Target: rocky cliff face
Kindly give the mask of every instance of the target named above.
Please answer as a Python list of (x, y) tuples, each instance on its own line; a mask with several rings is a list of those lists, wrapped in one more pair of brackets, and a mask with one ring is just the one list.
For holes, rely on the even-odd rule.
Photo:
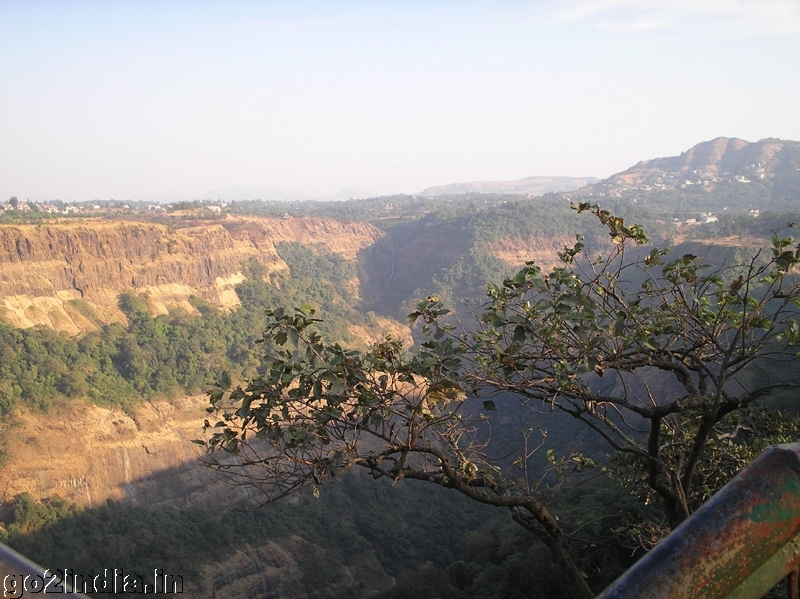
[(4, 464), (0, 472), (0, 503), (11, 501), (19, 494), (27, 491), (37, 499), (57, 495), (79, 505), (89, 507), (103, 504), (108, 498), (131, 501), (152, 507), (171, 508), (195, 507), (217, 509), (230, 503), (230, 489), (200, 463), (198, 447), (190, 441), (201, 437), (206, 396), (196, 396), (178, 400), (145, 402), (129, 414), (79, 402), (63, 402), (46, 415), (22, 412), (3, 425), (4, 449)]
[[(207, 397), (199, 396), (168, 402), (164, 401), (148, 402), (139, 406), (130, 414), (75, 402), (61, 404), (46, 415), (19, 413), (13, 423), (6, 423), (3, 432), (6, 441), (4, 466), (0, 471), (0, 505), (27, 491), (37, 499), (55, 495), (86, 507), (102, 505), (109, 498), (133, 502), (154, 509), (199, 509), (209, 512), (223, 511), (241, 499), (248, 499), (247, 489), (232, 487), (199, 461), (199, 448), (190, 441), (202, 436), (202, 424)], [(394, 583), (369, 548), (321, 547), (296, 535), (279, 541), (266, 541), (257, 547), (245, 543), (233, 554), (220, 561), (209, 562), (199, 567), (198, 576), (185, 579), (183, 592), (186, 597), (201, 599), (217, 597), (266, 599), (280, 597), (299, 599), (340, 596), (363, 597), (391, 587)], [(320, 579), (321, 564), (333, 571), (332, 579)]]
[(21, 328), (41, 324), (73, 334), (92, 329), (96, 324), (125, 320), (117, 305), (118, 295), (129, 290), (148, 295), (153, 311), (163, 313), (176, 304), (191, 311), (188, 298), (194, 295), (223, 306), (232, 306), (239, 303), (233, 287), (244, 279), (241, 269), (242, 262), (255, 258), (273, 271), (287, 268), (275, 251), (275, 244), (282, 241), (323, 244), (328, 249), (350, 258), (380, 237), (378, 229), (364, 223), (346, 224), (326, 219), (279, 219), (243, 217), (174, 228), (151, 222), (121, 221), (82, 221), (68, 224), (0, 226), (0, 313), (6, 321)]
[(555, 235), (545, 238), (532, 237), (527, 239), (507, 238), (498, 240), (489, 244), (489, 250), (512, 266), (521, 268), (528, 260), (534, 260), (544, 270), (548, 270), (560, 264), (558, 255), (566, 247), (572, 246), (575, 242), (574, 236), (564, 235)]
[[(275, 244), (286, 240), (320, 245), (353, 261), (359, 252), (382, 236), (379, 230), (365, 223), (348, 224), (328, 219), (236, 217), (219, 221), (165, 225), (160, 223), (126, 220), (80, 220), (68, 224), (0, 226), (0, 317), (19, 328), (41, 324), (74, 334), (95, 328), (98, 324), (126, 319), (117, 306), (119, 295), (127, 290), (146, 295), (153, 312), (164, 312), (176, 305), (192, 310), (187, 298), (195, 295), (222, 306), (232, 307), (239, 303), (233, 286), (244, 279), (240, 266), (254, 258), (273, 272), (288, 268), (275, 251)], [(131, 414), (79, 402), (65, 402), (46, 415), (20, 411), (13, 421), (0, 423), (4, 462), (0, 472), (0, 504), (25, 491), (40, 499), (54, 494), (85, 507), (101, 504), (108, 498), (130, 500), (149, 507), (219, 509), (231, 503), (230, 489), (199, 463), (193, 439), (201, 437), (207, 399), (203, 396), (140, 404)], [(379, 317), (377, 328), (401, 338), (410, 334), (398, 324)], [(362, 328), (353, 333), (367, 340), (376, 332)]]

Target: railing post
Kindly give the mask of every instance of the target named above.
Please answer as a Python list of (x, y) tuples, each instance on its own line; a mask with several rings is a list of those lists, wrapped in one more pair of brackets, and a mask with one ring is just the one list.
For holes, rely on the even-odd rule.
[(789, 575), (786, 579), (787, 587), (787, 592), (789, 599), (800, 599), (800, 595), (798, 593), (798, 570), (796, 567)]

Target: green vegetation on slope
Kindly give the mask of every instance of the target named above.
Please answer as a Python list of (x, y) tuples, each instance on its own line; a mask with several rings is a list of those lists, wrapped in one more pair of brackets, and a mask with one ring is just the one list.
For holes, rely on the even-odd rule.
[(114, 323), (76, 339), (44, 327), (19, 330), (0, 322), (0, 415), (7, 414), (18, 405), (45, 412), (57, 398), (87, 398), (99, 405), (125, 408), (145, 398), (197, 392), (207, 389), (224, 369), (237, 377), (252, 375), (257, 364), (259, 347), (255, 343), (265, 324), (264, 308), (309, 304), (327, 319), (326, 332), (352, 345), (359, 341), (348, 332), (351, 324), (367, 324), (368, 318), (356, 309), (357, 301), (347, 283), (355, 276), (355, 266), (338, 255), (328, 255), (298, 243), (279, 244), (278, 250), (291, 269), (291, 276), (277, 275), (269, 282), (264, 280), (266, 269), (255, 261), (244, 268), (248, 278), (236, 288), (243, 306), (228, 313), (198, 298), (192, 300), (200, 315), (192, 315), (179, 311), (153, 318), (148, 312), (147, 298), (128, 293), (121, 296), (120, 305), (128, 320), (128, 327)]

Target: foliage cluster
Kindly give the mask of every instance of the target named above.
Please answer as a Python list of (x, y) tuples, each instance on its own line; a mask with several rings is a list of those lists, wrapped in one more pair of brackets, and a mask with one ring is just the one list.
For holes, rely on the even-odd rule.
[[(393, 589), (381, 595), (378, 599), (527, 599), (531, 597), (573, 597), (561, 569), (545, 546), (535, 541), (528, 532), (506, 520), (496, 519), (484, 523), (480, 528), (465, 534), (462, 557), (444, 567), (427, 564), (400, 577)], [(580, 567), (592, 588), (604, 588), (636, 561), (640, 554), (626, 546), (625, 539), (616, 532), (624, 522), (641, 520), (643, 507), (612, 486), (605, 484), (599, 486), (579, 487), (560, 497), (558, 509), (563, 519), (574, 523), (575, 528), (588, 527), (587, 536), (593, 536), (593, 543), (584, 549)]]
[(233, 329), (237, 322), (226, 322), (227, 316), (211, 309), (207, 313), (211, 322), (205, 323), (199, 318), (178, 314), (153, 318), (147, 313), (144, 301), (133, 296), (124, 296), (120, 301), (130, 321), (127, 328), (115, 323), (77, 339), (44, 327), (19, 330), (0, 323), (0, 387), (0, 408), (5, 415), (20, 405), (44, 412), (59, 398), (87, 398), (99, 405), (124, 407), (152, 396), (170, 396), (178, 391), (198, 392), (224, 367), (234, 367), (235, 348), (245, 346), (253, 335), (245, 329)]

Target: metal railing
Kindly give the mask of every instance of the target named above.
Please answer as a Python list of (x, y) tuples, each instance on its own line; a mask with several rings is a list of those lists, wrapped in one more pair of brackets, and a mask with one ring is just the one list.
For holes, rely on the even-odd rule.
[(798, 599), (798, 565), (800, 561), (800, 442), (769, 447), (697, 511), (603, 592), (597, 599), (760, 599), (786, 577), (791, 599)]

